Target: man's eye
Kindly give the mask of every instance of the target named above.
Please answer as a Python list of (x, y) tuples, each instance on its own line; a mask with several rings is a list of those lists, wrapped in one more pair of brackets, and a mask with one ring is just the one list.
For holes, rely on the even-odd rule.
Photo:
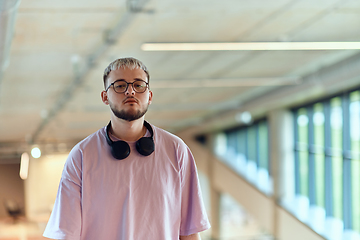
[(118, 89), (121, 89), (126, 88), (126, 84), (122, 84), (114, 86)]

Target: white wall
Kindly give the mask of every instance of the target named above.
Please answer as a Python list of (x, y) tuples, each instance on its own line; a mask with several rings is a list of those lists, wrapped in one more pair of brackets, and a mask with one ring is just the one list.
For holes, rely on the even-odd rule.
[(58, 186), (63, 168), (64, 164), (68, 154), (57, 155), (45, 156), (38, 159), (31, 158), (29, 168), (29, 174), (28, 178), (25, 182), (25, 191), (26, 213), (27, 218), (32, 221), (43, 222), (47, 222), (49, 216), (56, 197)]

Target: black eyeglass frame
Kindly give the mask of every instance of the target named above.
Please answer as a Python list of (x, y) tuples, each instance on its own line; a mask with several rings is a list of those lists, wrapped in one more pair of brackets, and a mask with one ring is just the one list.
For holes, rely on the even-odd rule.
[[(117, 80), (112, 83), (107, 87), (105, 91), (107, 92), (110, 87), (112, 86), (113, 88), (116, 93), (125, 93), (128, 89), (129, 85), (132, 85), (133, 90), (137, 93), (144, 93), (149, 87), (149, 83), (146, 82), (142, 80), (138, 79), (134, 81), (135, 82), (130, 83), (124, 80)], [(145, 90), (141, 92), (140, 92), (135, 89), (133, 83), (140, 81), (146, 84)], [(124, 91), (120, 92), (116, 91), (114, 85), (114, 84), (118, 82), (124, 82), (126, 83), (126, 87)]]

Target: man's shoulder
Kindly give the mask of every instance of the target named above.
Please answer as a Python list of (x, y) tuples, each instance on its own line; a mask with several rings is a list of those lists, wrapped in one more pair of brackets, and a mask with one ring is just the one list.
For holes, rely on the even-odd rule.
[(154, 137), (158, 138), (164, 141), (168, 141), (180, 144), (184, 144), (183, 140), (179, 137), (172, 133), (159, 127), (152, 125), (153, 127), (154, 133)]
[(166, 149), (168, 151), (174, 150), (178, 153), (186, 152), (189, 151), (189, 147), (187, 145), (181, 138), (170, 132), (161, 128), (157, 127), (153, 127), (155, 144), (157, 146), (161, 146), (162, 149)]
[(96, 145), (103, 141), (104, 138), (105, 140), (105, 127), (104, 127), (89, 135), (85, 138), (80, 141), (75, 145), (73, 149), (84, 149), (88, 147), (93, 147), (94, 143)]

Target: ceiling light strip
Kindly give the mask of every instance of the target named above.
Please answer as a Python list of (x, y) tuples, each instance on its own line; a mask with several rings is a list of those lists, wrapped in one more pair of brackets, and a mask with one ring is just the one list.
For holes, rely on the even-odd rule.
[(151, 87), (156, 89), (161, 88), (208, 88), (231, 87), (239, 87), (262, 86), (274, 86), (293, 85), (297, 85), (301, 83), (301, 79), (296, 77), (285, 77), (283, 78), (254, 78), (232, 79), (198, 79), (176, 80), (155, 80), (157, 79), (152, 80)]
[(145, 43), (140, 46), (143, 51), (238, 51), (261, 50), (355, 50), (360, 49), (360, 42), (226, 42), (222, 43)]

